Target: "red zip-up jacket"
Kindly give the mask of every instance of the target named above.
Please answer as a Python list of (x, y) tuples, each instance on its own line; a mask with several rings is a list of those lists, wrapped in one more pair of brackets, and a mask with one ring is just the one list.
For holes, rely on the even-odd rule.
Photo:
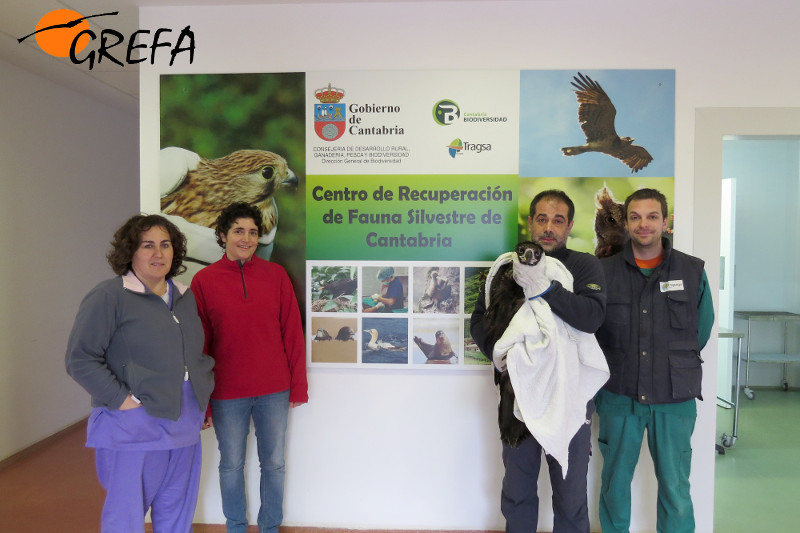
[(242, 265), (223, 256), (221, 259), (198, 272), (193, 278), (191, 285), (205, 333), (204, 351), (215, 359), (215, 387), (211, 399), (220, 400), (252, 397), (290, 390), (289, 402), (308, 402), (305, 344), (298, 304), (290, 279), (283, 267), (255, 256)]

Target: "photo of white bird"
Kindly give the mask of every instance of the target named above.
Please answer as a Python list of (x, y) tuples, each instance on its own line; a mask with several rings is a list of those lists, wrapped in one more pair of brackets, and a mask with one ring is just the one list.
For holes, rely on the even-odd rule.
[(404, 318), (364, 318), (362, 324), (362, 339), (361, 344), (362, 362), (370, 364), (380, 363), (395, 364), (408, 364), (408, 320)]
[(370, 334), (370, 339), (367, 343), (367, 348), (371, 350), (402, 350), (406, 348), (401, 346), (396, 346), (388, 342), (379, 339), (379, 333), (377, 329), (370, 329), (364, 332)]

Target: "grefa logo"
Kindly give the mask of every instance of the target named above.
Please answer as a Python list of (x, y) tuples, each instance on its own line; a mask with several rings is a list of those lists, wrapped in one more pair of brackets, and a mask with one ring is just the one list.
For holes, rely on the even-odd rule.
[[(99, 37), (89, 26), (88, 19), (119, 15), (118, 11), (86, 16), (69, 9), (59, 9), (46, 13), (38, 22), (34, 32), (18, 39), (18, 44), (33, 36), (41, 49), (48, 54), (57, 57), (69, 57), (73, 64), (82, 64), (88, 62), (89, 70), (93, 68), (95, 61), (99, 64), (106, 60), (121, 66), (128, 64), (136, 64), (150, 59), (150, 64), (154, 64), (159, 49), (166, 48), (170, 51), (170, 66), (172, 66), (177, 55), (184, 52), (189, 52), (189, 63), (193, 63), (195, 46), (194, 35), (188, 25), (181, 30), (174, 45), (167, 40), (173, 29), (161, 28), (154, 31), (149, 46), (145, 41), (150, 38), (151, 30), (138, 30), (127, 38), (117, 30), (107, 28), (102, 30)], [(91, 42), (96, 47), (79, 57)], [(135, 50), (140, 50), (142, 57), (134, 58)]]

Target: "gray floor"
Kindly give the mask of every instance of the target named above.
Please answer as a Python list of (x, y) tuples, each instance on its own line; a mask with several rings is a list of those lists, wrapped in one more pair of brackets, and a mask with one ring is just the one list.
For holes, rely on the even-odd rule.
[[(778, 389), (755, 389), (755, 399), (749, 400), (741, 395), (737, 441), (722, 455), (716, 455), (715, 491), (715, 533), (794, 533), (800, 531), (800, 391), (785, 392)], [(733, 411), (718, 407), (717, 436), (732, 434)]]

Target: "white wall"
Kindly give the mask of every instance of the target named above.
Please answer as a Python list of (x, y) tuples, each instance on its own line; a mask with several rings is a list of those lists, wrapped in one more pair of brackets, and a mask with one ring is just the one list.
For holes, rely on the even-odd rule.
[[(800, 71), (786, 68), (786, 54), (795, 54), (791, 39), (800, 6), (774, 0), (759, 3), (735, 1), (647, 3), (628, 0), (611, 0), (600, 3), (588, 1), (343, 4), (201, 8), (153, 8), (140, 11), (141, 26), (191, 27), (204, 46), (198, 46), (194, 65), (170, 72), (249, 72), (412, 69), (482, 69), (675, 68), (677, 72), (676, 119), (676, 246), (707, 259), (711, 286), (718, 286), (718, 239), (695, 248), (693, 227), (719, 228), (719, 208), (696, 209), (694, 165), (694, 120), (697, 107), (797, 106), (800, 102)], [(286, 508), (286, 524), (400, 528), (500, 528), (503, 524), (496, 507), (501, 471), (488, 396), (487, 384), (470, 375), (432, 376), (311, 370), (311, 404), (292, 413)], [(701, 402), (694, 442), (693, 487), (699, 532), (712, 531), (715, 402)], [(157, 109), (157, 72), (142, 72), (142, 169), (154, 169), (157, 144)], [(633, 531), (654, 530), (654, 484), (646, 451), (634, 487)], [(448, 453), (442, 459), (411, 451), (411, 442), (424, 434)], [(200, 512), (202, 517), (220, 519), (215, 488), (206, 486)], [(426, 400), (434, 393), (453, 399), (454, 405), (475, 407), (442, 411), (426, 409)], [(711, 400), (717, 385), (715, 372), (707, 370), (703, 386)], [(704, 352), (707, 368), (716, 369), (716, 338)], [(598, 455), (592, 463), (592, 510), (596, 508)], [(213, 481), (213, 457), (207, 456), (206, 479)], [(545, 509), (540, 528), (553, 523)], [(420, 499), (420, 490), (431, 494), (433, 499)], [(213, 436), (206, 435), (205, 443), (213, 447)]]
[(79, 301), (94, 284), (112, 275), (104, 256), (114, 230), (126, 217), (138, 211), (138, 118), (135, 112), (122, 112), (0, 60), (0, 241), (4, 247), (0, 259), (0, 426), (0, 460), (70, 425), (88, 414), (89, 402), (87, 394), (68, 377), (64, 368), (65, 345)]

